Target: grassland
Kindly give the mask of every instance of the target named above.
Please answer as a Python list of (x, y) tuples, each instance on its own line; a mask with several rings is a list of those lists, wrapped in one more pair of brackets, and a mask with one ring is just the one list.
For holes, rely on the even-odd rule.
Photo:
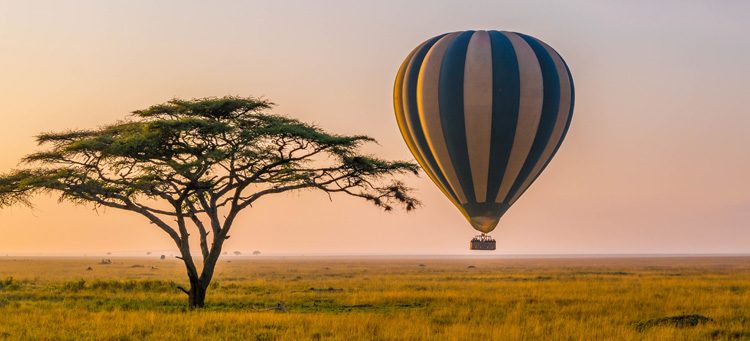
[[(200, 339), (285, 340), (516, 340), (597, 340), (672, 339), (677, 340), (750, 339), (750, 258), (734, 257), (690, 258), (538, 259), (430, 259), (258, 258), (223, 260), (207, 299), (208, 307), (200, 311), (185, 310), (185, 296), (174, 287), (184, 282), (184, 272), (179, 261), (143, 259), (113, 259), (113, 264), (97, 264), (99, 259), (0, 258), (0, 339), (29, 339), (196, 340)], [(692, 326), (676, 324), (659, 318), (697, 313), (713, 320)], [(287, 312), (272, 309), (283, 301)]]

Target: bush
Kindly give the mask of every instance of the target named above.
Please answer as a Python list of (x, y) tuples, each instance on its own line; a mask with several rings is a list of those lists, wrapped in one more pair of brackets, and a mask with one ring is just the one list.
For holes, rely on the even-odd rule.
[(67, 291), (77, 292), (84, 289), (85, 287), (86, 281), (82, 279), (81, 279), (77, 281), (64, 282), (63, 284), (63, 288), (66, 292)]
[(7, 277), (6, 279), (2, 280), (0, 280), (0, 290), (5, 290), (9, 291), (13, 290), (17, 290), (21, 288), (21, 282), (18, 281), (13, 279), (13, 277)]

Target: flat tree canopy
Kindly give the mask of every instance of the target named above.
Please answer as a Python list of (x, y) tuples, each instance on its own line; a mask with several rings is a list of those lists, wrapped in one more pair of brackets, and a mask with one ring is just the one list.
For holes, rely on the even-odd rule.
[[(401, 207), (411, 211), (420, 204), (397, 177), (406, 173), (418, 174), (418, 166), (412, 162), (384, 160), (359, 152), (361, 145), (375, 140), (365, 135), (347, 136), (329, 133), (315, 126), (287, 117), (267, 113), (273, 103), (257, 98), (224, 97), (187, 100), (177, 99), (134, 112), (127, 120), (93, 130), (74, 130), (39, 134), (37, 141), (45, 150), (26, 156), (23, 160), (24, 168), (0, 176), (0, 207), (22, 203), (30, 206), (32, 195), (42, 192), (56, 192), (62, 201), (127, 210), (140, 214), (166, 233), (176, 243), (186, 267), (190, 288), (181, 288), (188, 296), (191, 307), (201, 307), (223, 245), (239, 212), (267, 195), (296, 190), (317, 190), (329, 193), (340, 193), (361, 198), (385, 210)], [(196, 262), (190, 247), (190, 238), (193, 234), (199, 238), (201, 262)]]

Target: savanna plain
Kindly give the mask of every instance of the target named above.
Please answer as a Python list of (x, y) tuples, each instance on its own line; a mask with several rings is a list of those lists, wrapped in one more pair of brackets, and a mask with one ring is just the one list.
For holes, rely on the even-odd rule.
[(677, 340), (750, 339), (750, 257), (495, 258), (440, 258), (418, 257), (397, 258), (293, 257), (226, 257), (220, 261), (216, 277), (208, 293), (206, 309), (187, 310), (186, 296), (175, 287), (186, 283), (181, 261), (152, 258), (112, 258), (111, 264), (101, 264), (100, 258), (46, 258), (0, 257), (0, 339), (57, 340), (91, 339), (104, 340), (192, 340), (205, 339), (228, 340), (539, 340), (672, 339)]

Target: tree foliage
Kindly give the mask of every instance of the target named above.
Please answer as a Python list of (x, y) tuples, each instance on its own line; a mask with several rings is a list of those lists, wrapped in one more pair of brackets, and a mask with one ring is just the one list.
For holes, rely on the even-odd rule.
[[(406, 173), (418, 174), (418, 166), (411, 162), (383, 160), (360, 152), (360, 146), (375, 140), (363, 135), (348, 136), (329, 133), (316, 126), (283, 116), (266, 113), (273, 103), (257, 98), (224, 97), (187, 100), (177, 99), (134, 112), (127, 120), (96, 129), (44, 133), (37, 136), (38, 143), (47, 148), (23, 158), (24, 168), (0, 176), (0, 206), (31, 203), (31, 196), (41, 192), (54, 192), (63, 201), (127, 210), (141, 214), (169, 235), (179, 249), (191, 282), (191, 290), (183, 289), (191, 298), (191, 305), (202, 306), (203, 297), (193, 303), (193, 287), (202, 286), (204, 295), (225, 240), (238, 213), (263, 197), (271, 194), (306, 189), (345, 194), (364, 199), (385, 210), (399, 206), (411, 211), (420, 204), (396, 177)], [(190, 249), (191, 231), (197, 231), (203, 265), (199, 272)]]

